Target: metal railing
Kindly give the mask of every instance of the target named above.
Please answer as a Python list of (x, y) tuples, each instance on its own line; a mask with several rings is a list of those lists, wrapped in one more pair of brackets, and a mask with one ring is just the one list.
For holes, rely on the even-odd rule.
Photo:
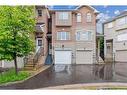
[(33, 64), (34, 67), (38, 62), (40, 57), (44, 55), (44, 48), (42, 47), (40, 47), (36, 53), (32, 55), (29, 55), (24, 58), (24, 64), (29, 64), (29, 63)]
[(38, 63), (39, 59), (43, 54), (44, 56), (44, 48), (42, 47), (40, 47), (35, 55), (33, 59), (33, 64), (36, 65)]

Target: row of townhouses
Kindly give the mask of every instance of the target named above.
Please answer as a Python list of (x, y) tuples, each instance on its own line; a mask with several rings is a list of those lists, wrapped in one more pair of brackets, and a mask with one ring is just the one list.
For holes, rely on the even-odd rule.
[[(40, 58), (40, 54), (43, 58), (42, 64), (98, 64), (98, 63), (103, 61), (101, 57), (100, 56), (100, 46), (99, 42), (100, 37), (103, 37), (103, 35), (100, 34), (96, 32), (96, 24), (98, 20), (96, 19), (99, 12), (94, 8), (90, 6), (82, 5), (83, 6), (79, 6), (75, 9), (71, 10), (52, 10), (45, 6), (35, 6), (36, 18), (36, 27), (35, 25), (36, 30), (34, 34), (31, 35), (35, 35), (34, 36), (33, 40), (35, 40), (36, 46), (35, 50), (32, 56), (30, 56), (26, 58), (18, 58), (18, 67), (20, 68), (25, 67), (23, 66), (31, 60), (28, 59), (34, 59), (33, 64), (35, 64)], [(126, 32), (127, 24), (126, 25), (127, 21), (126, 11), (118, 16), (111, 20), (106, 22), (103, 24), (104, 32), (104, 43), (105, 47), (104, 48), (105, 54), (105, 59), (109, 60), (115, 56), (115, 61), (123, 62), (127, 62), (127, 57), (126, 59), (127, 53), (127, 46), (125, 40), (127, 40), (127, 30)], [(0, 61), (0, 66), (4, 68), (12, 67), (14, 66), (12, 60), (11, 62), (5, 61)]]
[(111, 60), (113, 59), (118, 63), (127, 63), (127, 11), (123, 11), (125, 12), (120, 12), (122, 13), (113, 18), (108, 20), (103, 24), (104, 36), (104, 44), (105, 58), (107, 58), (107, 60)]

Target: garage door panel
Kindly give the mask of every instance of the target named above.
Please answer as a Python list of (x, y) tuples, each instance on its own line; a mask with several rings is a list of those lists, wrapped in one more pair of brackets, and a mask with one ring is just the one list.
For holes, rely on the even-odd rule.
[(77, 51), (76, 54), (76, 64), (92, 64), (93, 62), (93, 58), (92, 53), (93, 55), (92, 51), (85, 51), (81, 50), (83, 51)]
[(71, 51), (55, 51), (55, 64), (71, 64)]
[(117, 57), (115, 57), (116, 61), (123, 62), (127, 62), (127, 51), (116, 51), (116, 52), (115, 56)]

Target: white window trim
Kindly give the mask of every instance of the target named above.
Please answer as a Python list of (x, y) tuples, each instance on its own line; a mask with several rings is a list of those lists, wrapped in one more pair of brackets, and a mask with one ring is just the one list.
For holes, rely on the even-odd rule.
[(107, 27), (108, 29), (113, 28), (113, 22), (111, 22), (107, 24)]
[(117, 36), (117, 40), (118, 42), (122, 42), (127, 41), (127, 33), (121, 33), (123, 34), (118, 34)]
[(82, 17), (81, 13), (77, 13), (76, 17), (76, 21), (79, 22), (81, 22)]
[[(117, 20), (117, 25), (122, 25), (127, 24), (127, 17), (122, 17)], [(119, 20), (124, 20), (124, 22), (122, 21)]]
[[(77, 30), (76, 35), (76, 41), (92, 41), (92, 31), (90, 30)], [(83, 39), (83, 33), (88, 33), (90, 32), (91, 34), (91, 38), (89, 40), (89, 34), (87, 34), (87, 38), (88, 39)], [(77, 34), (79, 33), (80, 34), (79, 38), (80, 36), (79, 40), (77, 36), (79, 36)], [(86, 35), (86, 34), (85, 34), (85, 35)]]
[(92, 22), (92, 14), (91, 13), (87, 13), (86, 16), (86, 22)]
[(69, 13), (67, 12), (58, 12), (58, 19), (61, 20), (68, 20), (69, 18)]
[[(57, 32), (57, 40), (70, 40), (70, 32)], [(61, 33), (58, 35), (58, 33)], [(67, 35), (69, 38), (67, 38)], [(59, 37), (59, 36), (61, 36)], [(63, 35), (64, 34), (64, 35)], [(64, 36), (64, 37), (63, 37)]]

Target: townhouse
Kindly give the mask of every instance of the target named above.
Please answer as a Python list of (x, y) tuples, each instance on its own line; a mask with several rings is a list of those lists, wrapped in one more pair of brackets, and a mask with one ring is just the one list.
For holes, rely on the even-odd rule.
[(50, 10), (50, 12), (52, 20), (52, 53), (53, 63), (56, 64), (92, 64), (96, 62), (96, 17), (98, 13), (98, 11), (92, 7), (83, 5), (84, 6), (80, 6), (73, 10)]
[(125, 12), (120, 12), (122, 13), (113, 18), (107, 21), (103, 24), (104, 30), (103, 28), (104, 32), (104, 52), (106, 60), (109, 61), (113, 60), (117, 62), (127, 63), (127, 11), (123, 11)]
[[(40, 54), (43, 58), (41, 61), (42, 64), (39, 64), (42, 66), (43, 63), (48, 64), (93, 64), (97, 63), (97, 58), (100, 58), (99, 53), (99, 40), (98, 40), (100, 36), (96, 34), (96, 26), (97, 20), (96, 18), (99, 12), (94, 8), (90, 6), (84, 5), (81, 6), (79, 6), (72, 10), (52, 10), (47, 8), (49, 7), (45, 6), (35, 6), (35, 10), (36, 16), (35, 15), (36, 23), (35, 30), (36, 28), (36, 30), (34, 34), (32, 34), (32, 38), (35, 42), (35, 50), (34, 50), (32, 55), (30, 55), (26, 58), (21, 58), (21, 60), (18, 59), (18, 66), (19, 68), (32, 66), (33, 67), (40, 58)], [(0, 63), (2, 67), (6, 68), (10, 67), (14, 67), (13, 62), (8, 62), (10, 63), (4, 61)], [(52, 62), (48, 63), (46, 61), (52, 58)]]

